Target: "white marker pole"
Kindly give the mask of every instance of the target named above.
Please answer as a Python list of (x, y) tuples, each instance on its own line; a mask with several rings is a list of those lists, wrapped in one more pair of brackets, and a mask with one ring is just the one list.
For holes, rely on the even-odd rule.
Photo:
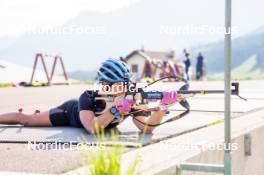
[[(224, 50), (225, 54), (224, 69), (225, 91), (225, 124), (224, 122), (225, 130), (225, 147), (228, 148), (231, 143), (231, 114), (230, 116), (231, 110), (231, 60), (231, 20), (232, 4), (232, 0), (225, 0), (225, 27), (226, 31), (225, 36), (225, 43)], [(224, 163), (225, 175), (231, 175), (231, 150), (227, 149), (226, 148), (224, 155)]]

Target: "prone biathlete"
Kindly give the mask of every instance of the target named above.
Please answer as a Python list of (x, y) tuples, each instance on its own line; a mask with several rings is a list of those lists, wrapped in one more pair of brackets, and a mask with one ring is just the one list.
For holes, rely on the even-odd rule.
[[(0, 124), (13, 125), (19, 124), (26, 126), (40, 126), (51, 127), (68, 126), (81, 128), (85, 128), (89, 133), (94, 134), (96, 131), (96, 125), (103, 129), (115, 127), (122, 121), (121, 116), (125, 113), (133, 111), (132, 107), (133, 101), (127, 99), (121, 98), (102, 114), (98, 115), (96, 114), (106, 108), (106, 104), (99, 100), (95, 100), (97, 93), (93, 91), (87, 90), (80, 95), (79, 99), (75, 99), (69, 100), (58, 106), (47, 111), (42, 112), (38, 111), (33, 114), (25, 114), (21, 111), (17, 112), (2, 114), (0, 116)], [(120, 91), (120, 86), (124, 87), (127, 80), (131, 78), (131, 72), (130, 68), (126, 63), (116, 59), (108, 59), (103, 62), (98, 70), (98, 79), (102, 86), (102, 87), (107, 86), (112, 93), (117, 97), (125, 94), (126, 88)], [(161, 110), (158, 110), (151, 113), (149, 117), (146, 117), (146, 113), (142, 112), (134, 112), (133, 122), (138, 129), (147, 133), (151, 133), (155, 127), (143, 125), (145, 123), (151, 125), (159, 124), (165, 115), (165, 111)], [(177, 97), (176, 92), (164, 92), (164, 97), (160, 102), (163, 106), (177, 101)]]

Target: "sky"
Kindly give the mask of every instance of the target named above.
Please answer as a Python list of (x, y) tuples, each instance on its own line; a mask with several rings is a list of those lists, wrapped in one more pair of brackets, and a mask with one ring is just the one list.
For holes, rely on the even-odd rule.
[[(104, 13), (111, 12), (120, 9), (138, 1), (143, 1), (141, 0), (0, 0), (0, 19), (1, 23), (0, 32), (0, 37), (17, 37), (21, 35), (26, 31), (33, 28), (44, 27), (51, 27), (60, 25), (73, 18), (83, 11), (92, 11)], [(233, 0), (233, 11), (234, 25), (239, 24), (239, 32), (242, 34), (251, 31), (264, 24), (263, 19), (264, 11), (263, 13), (264, 0)], [(193, 0), (188, 9), (187, 12), (191, 13), (193, 11), (203, 3), (208, 10), (209, 15), (205, 18), (212, 18), (215, 14), (213, 13), (215, 9), (210, 9), (210, 5), (213, 1), (211, 0)], [(224, 0), (214, 0), (215, 3), (223, 4)], [(180, 8), (184, 2), (181, 0), (177, 0)]]
[(0, 0), (0, 19), (1, 23), (0, 32), (0, 37), (17, 37), (21, 35), (26, 31), (33, 28), (44, 27), (51, 27), (61, 25), (67, 21), (77, 16), (81, 12), (86, 10), (98, 12), (105, 13), (117, 10), (139, 0)]

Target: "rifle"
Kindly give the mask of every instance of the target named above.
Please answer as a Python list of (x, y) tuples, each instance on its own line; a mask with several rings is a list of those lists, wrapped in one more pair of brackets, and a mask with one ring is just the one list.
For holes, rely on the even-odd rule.
[[(105, 102), (106, 105), (105, 110), (97, 114), (102, 114), (114, 104), (116, 100), (122, 98), (131, 99), (136, 102), (132, 107), (132, 112), (124, 114), (123, 118), (129, 115), (143, 111), (156, 111), (161, 109), (164, 107), (168, 108), (174, 104), (167, 105), (162, 107), (163, 106), (158, 106), (150, 108), (148, 105), (149, 103), (158, 101), (163, 99), (163, 92), (159, 91), (146, 91), (145, 89), (150, 86), (156, 83), (165, 79), (173, 79), (178, 82), (179, 80), (185, 84), (177, 91), (178, 97), (178, 101), (175, 103), (179, 103), (185, 110), (185, 111), (177, 115), (158, 124), (148, 124), (141, 121), (135, 118), (134, 119), (146, 126), (153, 127), (159, 126), (164, 124), (170, 122), (177, 120), (187, 115), (190, 111), (190, 105), (186, 98), (193, 97), (198, 94), (204, 95), (209, 94), (223, 94), (226, 92), (223, 90), (189, 90), (189, 85), (188, 81), (181, 77), (177, 76), (170, 76), (168, 77), (164, 77), (153, 82), (149, 84), (142, 88), (137, 88), (136, 83), (127, 81), (127, 84), (126, 82), (127, 90), (122, 97), (116, 97), (111, 94), (97, 92), (97, 97), (95, 97), (95, 100), (101, 100)], [(231, 94), (239, 97), (240, 99), (247, 100), (239, 95), (239, 82), (234, 82), (230, 85), (232, 85)], [(128, 86), (134, 87), (132, 91)], [(170, 113), (168, 111), (166, 114)]]

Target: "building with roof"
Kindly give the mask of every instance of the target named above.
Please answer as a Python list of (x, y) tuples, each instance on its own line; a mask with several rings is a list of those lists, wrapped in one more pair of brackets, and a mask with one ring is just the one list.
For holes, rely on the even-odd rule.
[(164, 74), (164, 77), (166, 73), (175, 75), (175, 74), (179, 73), (180, 70), (177, 71), (175, 68), (175, 64), (179, 62), (176, 58), (175, 55), (174, 51), (165, 52), (159, 51), (147, 51), (143, 49), (139, 50), (136, 50), (127, 55), (125, 59), (127, 63), (131, 66), (132, 71), (137, 81), (143, 78), (148, 77), (155, 79), (157, 78), (161, 78), (161, 74)]

